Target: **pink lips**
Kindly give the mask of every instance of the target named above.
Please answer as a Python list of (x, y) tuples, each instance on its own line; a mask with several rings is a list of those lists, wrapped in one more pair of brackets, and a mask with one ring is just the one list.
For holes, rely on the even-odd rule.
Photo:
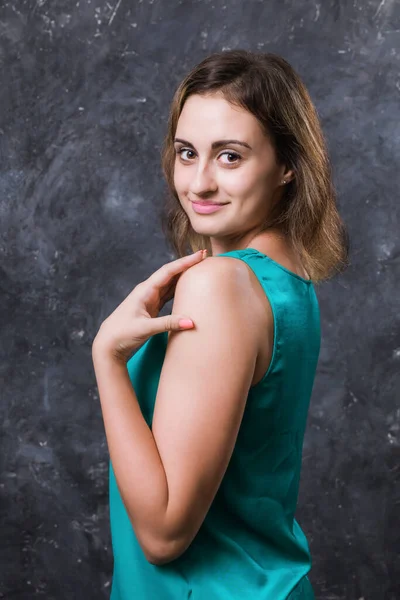
[(204, 204), (192, 202), (193, 210), (197, 213), (204, 214), (208, 214), (213, 213), (217, 211), (222, 208), (226, 204), (220, 204), (204, 203)]

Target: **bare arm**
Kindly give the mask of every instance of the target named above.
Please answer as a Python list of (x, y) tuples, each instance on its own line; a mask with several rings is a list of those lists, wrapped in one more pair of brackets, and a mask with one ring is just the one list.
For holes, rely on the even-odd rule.
[(191, 543), (202, 523), (221, 482), (234, 448), (257, 358), (257, 322), (253, 314), (248, 270), (244, 263), (217, 256), (195, 266), (181, 276), (177, 284), (172, 312), (188, 314), (196, 324), (195, 329), (170, 333), (157, 394), (151, 431), (144, 420), (125, 366), (102, 360), (94, 349), (93, 356), (110, 455), (120, 492), (139, 542), (149, 561), (160, 565), (179, 556)]

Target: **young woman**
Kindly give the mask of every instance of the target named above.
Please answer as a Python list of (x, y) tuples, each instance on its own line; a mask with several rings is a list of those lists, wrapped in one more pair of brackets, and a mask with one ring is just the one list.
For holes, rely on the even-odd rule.
[[(100, 327), (93, 344), (93, 359), (110, 455), (110, 502), (114, 565), (111, 600), (308, 600), (315, 597), (307, 575), (312, 563), (307, 539), (295, 518), (299, 484), (303, 440), (320, 347), (320, 313), (314, 285), (346, 267), (348, 258), (347, 234), (337, 210), (329, 160), (317, 113), (302, 81), (290, 65), (278, 55), (236, 50), (209, 55), (181, 83), (173, 99), (162, 161), (171, 194), (163, 222), (164, 230), (178, 257), (141, 282)], [(174, 297), (172, 315), (157, 317), (164, 304)], [(208, 260), (198, 251), (199, 247), (208, 250)]]

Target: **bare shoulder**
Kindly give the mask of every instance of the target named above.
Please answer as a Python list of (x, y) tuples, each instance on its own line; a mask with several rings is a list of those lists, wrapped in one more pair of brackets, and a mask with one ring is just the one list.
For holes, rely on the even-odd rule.
[(250, 282), (249, 275), (251, 271), (244, 261), (238, 259), (234, 260), (228, 257), (210, 257), (191, 267), (180, 276), (177, 286), (188, 288), (192, 287), (201, 288), (205, 285), (209, 286), (218, 285), (221, 292), (223, 288), (230, 290), (233, 287), (238, 287), (241, 291), (245, 291)]
[(206, 259), (202, 262), (195, 265), (183, 274), (185, 283), (188, 288), (192, 285), (198, 288), (205, 284), (218, 286), (219, 291), (225, 289), (228, 293), (237, 292), (232, 299), (245, 303), (248, 312), (250, 309), (254, 311), (254, 317), (260, 326), (260, 318), (265, 320), (266, 306), (269, 306), (269, 302), (258, 278), (250, 266), (244, 261), (235, 257), (231, 257), (217, 256)]
[(231, 257), (223, 256), (211, 256), (196, 264), (187, 271), (188, 272), (195, 270), (200, 271), (213, 273), (214, 272), (218, 272), (220, 269), (234, 272), (235, 270), (246, 269), (244, 262), (239, 259), (233, 261)]
[(256, 302), (253, 290), (254, 281), (250, 278), (256, 277), (242, 260), (233, 260), (228, 257), (210, 257), (191, 267), (180, 276), (176, 286), (173, 307), (173, 312), (179, 312), (190, 317), (195, 316), (201, 321), (205, 319), (217, 323), (219, 319), (223, 318), (225, 322), (229, 322), (239, 328), (245, 327), (249, 329), (253, 339), (259, 329), (259, 321), (253, 307)]
[[(199, 302), (209, 310), (214, 306), (221, 303), (226, 306), (235, 307), (237, 311), (244, 313), (247, 322), (248, 318), (253, 321), (259, 334), (260, 343), (265, 347), (265, 336), (262, 332), (271, 327), (271, 319), (272, 315), (268, 300), (259, 280), (249, 265), (241, 259), (221, 256), (207, 258), (193, 266), (182, 274), (176, 286), (174, 307), (182, 303), (190, 306)], [(207, 298), (212, 303), (208, 306)]]
[(242, 332), (242, 342), (244, 350), (245, 338), (255, 348), (257, 356), (252, 385), (256, 384), (267, 370), (269, 365), (272, 353), (274, 324), (271, 306), (258, 278), (244, 260), (222, 257), (210, 257), (192, 267), (182, 274), (176, 288), (173, 311), (187, 315), (191, 318), (196, 316), (200, 321), (205, 318), (209, 322), (213, 321), (215, 331), (221, 318)]

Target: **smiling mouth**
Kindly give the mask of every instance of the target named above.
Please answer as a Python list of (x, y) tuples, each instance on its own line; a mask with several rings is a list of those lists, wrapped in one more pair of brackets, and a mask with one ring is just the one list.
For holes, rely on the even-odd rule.
[(201, 205), (202, 206), (218, 206), (227, 204), (228, 203), (223, 203), (205, 202), (195, 201), (191, 201), (192, 203)]

